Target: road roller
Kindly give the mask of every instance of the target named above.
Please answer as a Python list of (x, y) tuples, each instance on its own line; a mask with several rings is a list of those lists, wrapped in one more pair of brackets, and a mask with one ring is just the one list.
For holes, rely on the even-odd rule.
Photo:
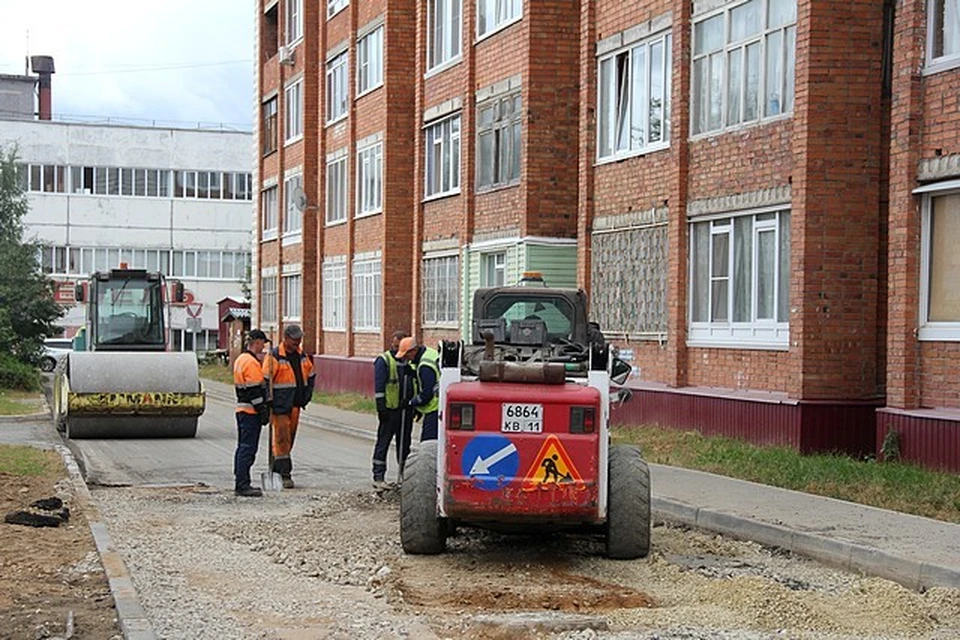
[(171, 281), (169, 288), (162, 273), (122, 267), (92, 274), (87, 281), (77, 284), (75, 291), (76, 302), (86, 302), (86, 321), (74, 341), (74, 350), (57, 365), (54, 382), (54, 419), (58, 430), (73, 439), (194, 437), (205, 406), (205, 396), (200, 380), (196, 355), (192, 352), (167, 352), (168, 296), (175, 302), (183, 302), (183, 284)]

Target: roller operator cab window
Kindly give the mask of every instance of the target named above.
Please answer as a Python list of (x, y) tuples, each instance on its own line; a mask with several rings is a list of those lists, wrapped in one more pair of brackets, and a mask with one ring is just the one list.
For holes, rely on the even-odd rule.
[(164, 338), (161, 297), (162, 291), (160, 282), (150, 282), (118, 280), (99, 283), (99, 295), (96, 303), (97, 343), (105, 345), (164, 345)]

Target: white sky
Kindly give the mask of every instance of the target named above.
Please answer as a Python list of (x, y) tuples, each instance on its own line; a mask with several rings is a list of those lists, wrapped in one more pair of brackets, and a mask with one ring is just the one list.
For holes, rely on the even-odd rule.
[(52, 80), (53, 116), (140, 119), (181, 126), (223, 124), (249, 129), (253, 107), (253, 3), (248, 0), (50, 0), (44, 2), (0, 0), (0, 74), (23, 74), (29, 34), (29, 55), (53, 55), (56, 71)]

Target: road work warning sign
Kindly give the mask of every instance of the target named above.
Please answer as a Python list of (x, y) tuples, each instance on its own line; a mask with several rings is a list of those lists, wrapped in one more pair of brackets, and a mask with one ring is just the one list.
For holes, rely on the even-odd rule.
[(554, 486), (560, 486), (581, 489), (585, 488), (585, 483), (559, 439), (554, 435), (550, 435), (544, 442), (525, 476), (522, 487), (524, 491), (546, 490)]

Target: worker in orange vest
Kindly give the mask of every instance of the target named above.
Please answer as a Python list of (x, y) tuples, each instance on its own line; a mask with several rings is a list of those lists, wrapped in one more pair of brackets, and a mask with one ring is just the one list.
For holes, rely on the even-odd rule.
[(311, 357), (305, 355), (300, 346), (304, 334), (299, 325), (291, 324), (284, 327), (282, 343), (270, 351), (264, 361), (262, 370), (267, 383), (272, 415), (271, 419), (272, 433), (271, 449), (272, 455), (272, 471), (281, 475), (283, 488), (293, 488), (291, 455), (299, 420), (300, 411), (310, 403), (315, 381), (315, 374)]
[(233, 373), (237, 403), (235, 412), (238, 434), (237, 446), (234, 457), (235, 492), (238, 496), (253, 497), (262, 497), (262, 490), (251, 485), (250, 470), (254, 463), (259, 444), (261, 426), (269, 423), (269, 410), (267, 400), (267, 390), (260, 360), (267, 340), (265, 333), (258, 329), (253, 329), (244, 337), (245, 349), (237, 358), (234, 364)]

